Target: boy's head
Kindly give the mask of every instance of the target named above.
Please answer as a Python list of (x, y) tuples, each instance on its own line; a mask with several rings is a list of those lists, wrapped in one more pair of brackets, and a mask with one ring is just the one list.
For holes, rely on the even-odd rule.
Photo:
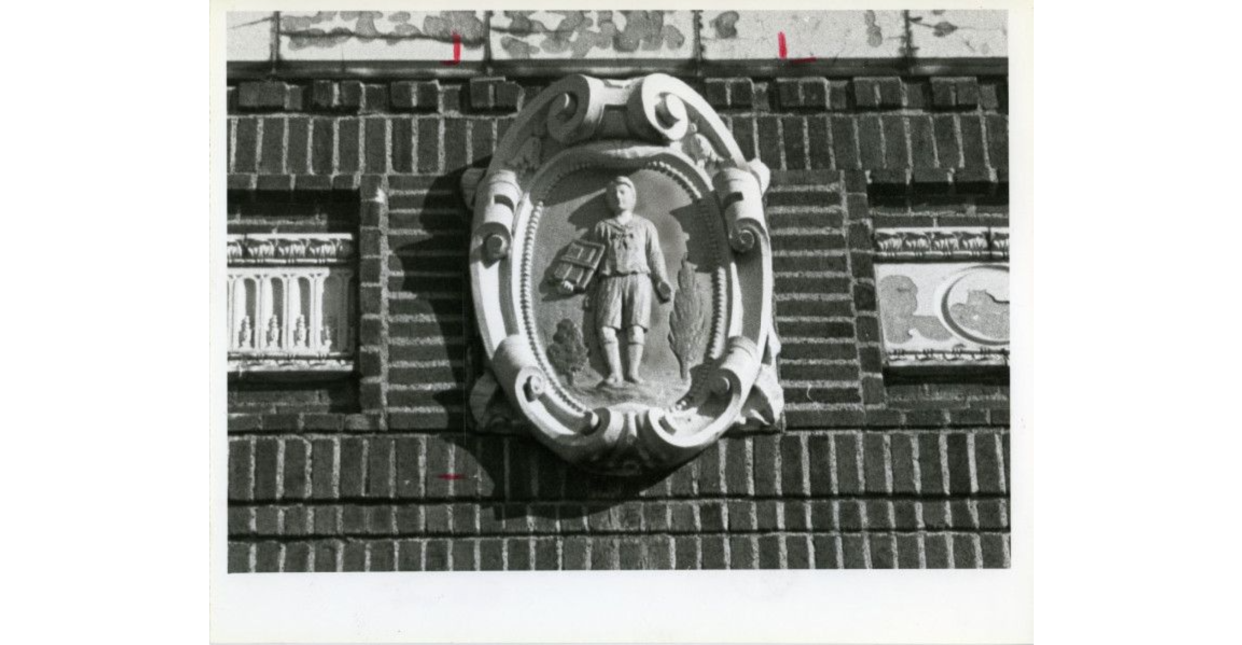
[(628, 177), (618, 176), (611, 181), (605, 193), (607, 202), (611, 210), (616, 213), (633, 210), (636, 202), (636, 187)]

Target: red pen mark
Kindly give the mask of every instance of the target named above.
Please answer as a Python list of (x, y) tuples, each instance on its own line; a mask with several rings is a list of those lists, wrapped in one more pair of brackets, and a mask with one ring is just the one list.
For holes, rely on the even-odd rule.
[(792, 59), (788, 59), (788, 50), (786, 37), (783, 31), (778, 32), (778, 52), (780, 60), (788, 60), (790, 63), (795, 64), (809, 63), (817, 60), (815, 56)]
[(452, 32), (453, 52), (453, 60), (449, 61), (440, 61), (444, 65), (458, 65), (461, 61), (461, 38), (459, 32)]
[(461, 474), (453, 473), (445, 473), (437, 476), (443, 480), (450, 480), (448, 481), (465, 479), (465, 475)]

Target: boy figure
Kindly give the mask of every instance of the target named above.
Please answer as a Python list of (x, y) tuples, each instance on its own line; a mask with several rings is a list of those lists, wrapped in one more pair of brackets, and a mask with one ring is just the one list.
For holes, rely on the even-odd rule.
[(626, 345), (626, 367), (623, 379), (632, 383), (642, 383), (639, 373), (652, 306), (652, 286), (663, 304), (671, 299), (672, 293), (656, 228), (652, 222), (635, 214), (636, 190), (632, 181), (623, 175), (614, 178), (605, 192), (607, 203), (614, 216), (596, 224), (589, 236), (590, 240), (604, 245), (605, 249), (596, 273), (593, 303), (596, 326), (609, 371), (602, 385), (617, 386), (623, 383), (620, 341), (624, 337)]

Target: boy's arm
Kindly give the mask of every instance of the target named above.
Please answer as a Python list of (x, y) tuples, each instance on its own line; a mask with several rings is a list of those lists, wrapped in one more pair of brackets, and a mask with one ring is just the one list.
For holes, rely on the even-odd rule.
[(651, 270), (657, 294), (661, 302), (668, 302), (672, 296), (672, 288), (669, 282), (663, 255), (660, 245), (657, 231), (653, 223), (648, 222), (648, 231), (646, 247), (648, 265)]

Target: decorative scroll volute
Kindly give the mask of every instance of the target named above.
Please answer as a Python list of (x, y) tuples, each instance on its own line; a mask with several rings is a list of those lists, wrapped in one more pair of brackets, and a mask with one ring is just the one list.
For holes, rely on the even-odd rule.
[(780, 346), (773, 331), (771, 253), (762, 201), (769, 173), (760, 161), (747, 161), (718, 114), (685, 83), (660, 73), (630, 80), (603, 80), (576, 75), (560, 80), (527, 104), (498, 146), (486, 173), (463, 176), (463, 189), (473, 209), (471, 275), (476, 316), (490, 368), (470, 398), (480, 425), (502, 417), (527, 424), (538, 439), (566, 460), (593, 471), (622, 476), (665, 470), (691, 459), (733, 426), (781, 427), (784, 401), (775, 373)]

